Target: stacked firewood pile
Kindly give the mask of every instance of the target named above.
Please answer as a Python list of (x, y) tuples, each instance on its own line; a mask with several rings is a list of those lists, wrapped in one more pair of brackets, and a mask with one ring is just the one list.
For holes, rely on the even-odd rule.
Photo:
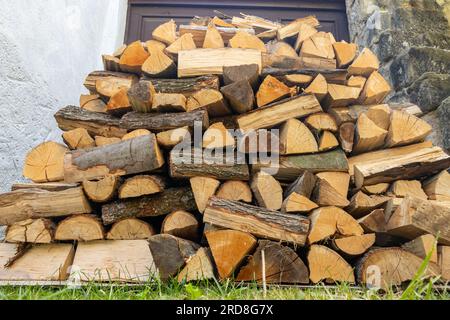
[(424, 139), (432, 132), (431, 126), (417, 116), (420, 111), (416, 106), (382, 104), (392, 88), (378, 71), (379, 61), (369, 48), (359, 50), (355, 44), (336, 41), (331, 33), (322, 32), (316, 17), (305, 17), (284, 25), (256, 17), (243, 15), (232, 19), (195, 18), (190, 25), (177, 26), (172, 20), (155, 29), (149, 41), (132, 43), (103, 58), (105, 70), (92, 72), (84, 83), (90, 94), (81, 96), (80, 106), (68, 106), (54, 114), (65, 144), (46, 142), (31, 150), (26, 159), (22, 174), (33, 182), (15, 184), (10, 193), (0, 195), (0, 225), (8, 225), (6, 243), (0, 244), (0, 280), (63, 280), (79, 271), (83, 280), (145, 281), (157, 274), (163, 279), (175, 277), (182, 281), (232, 277), (239, 281), (298, 284), (345, 282), (384, 286), (401, 284), (414, 276), (426, 256), (430, 261), (425, 276), (441, 276), (446, 281), (450, 272), (450, 156)]

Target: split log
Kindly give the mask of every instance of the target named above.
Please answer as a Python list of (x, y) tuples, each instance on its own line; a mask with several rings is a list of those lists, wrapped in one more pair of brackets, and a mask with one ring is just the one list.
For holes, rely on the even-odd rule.
[(205, 209), (209, 198), (215, 194), (220, 184), (218, 180), (212, 178), (206, 177), (194, 177), (190, 179), (190, 183), (197, 207), (199, 212), (203, 213)]
[(284, 76), (303, 76), (305, 83), (307, 79), (309, 84), (312, 80), (320, 75), (325, 79), (325, 81), (321, 80), (321, 82), (346, 85), (347, 81), (347, 71), (344, 69), (325, 69), (305, 68), (301, 69), (289, 68), (275, 68), (267, 67), (262, 70), (261, 76), (264, 77), (271, 75), (280, 79)]
[(327, 106), (328, 108), (341, 107), (347, 106), (356, 103), (362, 89), (358, 88), (341, 85), (335, 84), (328, 84), (328, 92), (323, 101), (323, 104)]
[(95, 147), (95, 142), (89, 134), (86, 129), (82, 128), (78, 128), (78, 129), (71, 130), (63, 133), (62, 137), (67, 146), (72, 150), (77, 149), (83, 149), (88, 148)]
[(390, 116), (392, 111), (388, 104), (381, 104), (379, 105), (375, 105), (368, 108), (366, 113), (368, 118), (372, 121), (374, 122), (374, 124), (381, 128), (385, 130), (388, 130), (390, 126)]
[(319, 26), (319, 22), (316, 17), (312, 16), (308, 16), (306, 17), (297, 19), (286, 25), (281, 28), (277, 29), (277, 39), (280, 40), (294, 36), (296, 36), (301, 30), (302, 32), (301, 26), (304, 25), (308, 25), (312, 27), (317, 27)]
[(105, 102), (115, 93), (121, 89), (126, 88), (130, 88), (134, 83), (138, 81), (137, 76), (132, 74), (119, 72), (99, 71), (94, 71), (89, 74), (84, 82), (84, 86), (93, 94), (98, 94)]
[(67, 280), (69, 274), (68, 272), (69, 268), (72, 263), (75, 251), (72, 244), (43, 244), (34, 246), (24, 252), (19, 252), (20, 257), (17, 256), (17, 245), (14, 244), (0, 243), (0, 263), (5, 258), (7, 265), (9, 260), (14, 262), (7, 267), (4, 267), (5, 263), (1, 263), (0, 268), (0, 279), (4, 281), (62, 281)]
[(119, 175), (119, 176), (150, 171), (161, 168), (164, 164), (164, 159), (157, 143), (155, 135), (151, 134), (114, 144), (85, 150), (77, 150), (66, 154), (64, 161), (64, 178), (66, 182), (77, 182), (101, 178), (109, 174)]
[(95, 136), (95, 143), (97, 147), (100, 147), (108, 145), (117, 143), (122, 142), (122, 139), (120, 138), (113, 137), (109, 138), (100, 136)]
[(368, 77), (373, 72), (378, 70), (380, 65), (379, 61), (376, 55), (368, 48), (364, 48), (357, 58), (353, 62), (348, 68), (349, 75), (354, 75)]
[(23, 177), (31, 179), (34, 183), (59, 181), (64, 180), (64, 156), (68, 149), (61, 144), (49, 141), (41, 144), (34, 148), (26, 155), (25, 162), (23, 169)]
[(148, 83), (152, 85), (156, 93), (177, 93), (182, 94), (188, 97), (200, 90), (205, 89), (210, 89), (219, 90), (219, 80), (218, 76), (214, 75), (204, 75), (204, 76), (188, 78), (184, 79), (146, 79), (145, 77), (143, 81)]
[(163, 192), (166, 184), (163, 177), (152, 175), (139, 175), (127, 179), (121, 186), (118, 193), (120, 199), (134, 198), (157, 193)]
[(161, 234), (151, 237), (149, 241), (148, 241), (153, 258), (161, 279), (166, 280), (173, 276), (175, 276), (185, 264), (188, 259), (195, 255), (196, 251), (199, 249), (199, 245), (191, 241), (179, 238), (166, 234)]
[(308, 238), (308, 243), (313, 244), (327, 239), (335, 235), (346, 236), (360, 236), (365, 232), (354, 218), (342, 209), (335, 207), (323, 207), (313, 211), (309, 216), (311, 222), (311, 226)]
[(233, 135), (227, 130), (222, 122), (216, 122), (209, 127), (205, 132), (203, 136), (202, 144), (203, 148), (211, 149), (215, 149), (232, 148), (235, 146), (235, 141)]
[(222, 280), (231, 277), (237, 268), (251, 251), (256, 247), (257, 239), (249, 233), (233, 230), (219, 230), (217, 231), (210, 231), (206, 233), (206, 237), (216, 264), (219, 276)]
[(389, 193), (393, 195), (398, 198), (403, 198), (409, 196), (425, 200), (429, 199), (427, 195), (422, 188), (420, 181), (416, 180), (397, 180), (391, 185)]
[(54, 229), (55, 227), (51, 220), (42, 218), (38, 219), (28, 219), (23, 221), (17, 222), (7, 227), (5, 238), (6, 242), (11, 243), (51, 243), (54, 238)]
[(102, 206), (102, 220), (105, 225), (109, 225), (125, 218), (138, 217), (150, 217), (166, 215), (176, 210), (194, 211), (196, 208), (194, 197), (190, 187), (181, 187), (179, 188), (169, 188), (160, 193), (148, 196), (121, 201), (116, 201)]
[(251, 203), (252, 201), (252, 193), (250, 188), (247, 182), (243, 181), (234, 180), (226, 181), (221, 185), (216, 194), (216, 197), (229, 200), (240, 201)]
[(107, 112), (106, 105), (104, 101), (100, 99), (100, 96), (96, 94), (92, 95), (81, 95), (80, 98), (80, 108), (84, 109), (88, 111), (95, 112), (105, 113)]
[(270, 175), (264, 172), (259, 172), (254, 175), (250, 185), (252, 191), (257, 201), (259, 206), (271, 210), (280, 210), (283, 200), (283, 191), (279, 182)]
[(256, 95), (256, 99), (258, 107), (261, 107), (273, 102), (277, 101), (295, 94), (295, 88), (290, 88), (280, 81), (273, 77), (269, 75), (264, 80), (260, 86), (258, 91)]
[(104, 239), (104, 231), (103, 227), (101, 223), (97, 217), (93, 215), (76, 215), (67, 218), (60, 222), (57, 227), (55, 233), (55, 240), (62, 241), (74, 240), (75, 241), (88, 241), (99, 240)]
[(305, 171), (301, 173), (295, 181), (287, 187), (285, 191), (284, 196), (286, 199), (291, 193), (296, 193), (303, 196), (307, 198), (310, 198), (316, 183), (317, 179), (315, 175), (310, 172), (306, 170)]
[(67, 106), (57, 112), (54, 116), (60, 129), (64, 131), (67, 131), (79, 128), (85, 128), (91, 136), (117, 137), (120, 138), (128, 132), (125, 129), (119, 128), (119, 119), (108, 114), (88, 111), (78, 107), (72, 106)]
[(149, 130), (145, 129), (138, 129), (131, 132), (130, 132), (123, 136), (121, 140), (123, 141), (133, 139), (138, 137), (147, 135), (151, 135), (151, 133)]
[(131, 240), (150, 239), (156, 233), (152, 226), (148, 223), (144, 221), (138, 219), (132, 218), (127, 218), (129, 219), (124, 219), (115, 223), (107, 234), (106, 239), (111, 240)]
[[(195, 43), (198, 48), (202, 47), (208, 28), (207, 26), (183, 25), (179, 25), (179, 32), (181, 37), (185, 34), (192, 34)], [(223, 40), (225, 45), (229, 45), (229, 40), (240, 30), (250, 34), (255, 34), (254, 29), (250, 28), (239, 29), (234, 27), (217, 27), (216, 29), (218, 30)]]
[(281, 209), (282, 212), (287, 213), (306, 213), (318, 208), (318, 205), (306, 197), (295, 192), (293, 192), (287, 197), (286, 197), (282, 204)]
[(288, 75), (281, 76), (277, 76), (277, 78), (288, 86), (299, 86), (303, 88), (307, 86), (312, 82), (314, 78), (310, 75), (302, 74), (286, 74)]
[(161, 234), (170, 234), (177, 237), (193, 241), (197, 241), (199, 237), (199, 223), (195, 217), (191, 213), (184, 211), (175, 211), (170, 214), (166, 216), (162, 224), (161, 229)]
[(142, 65), (142, 72), (146, 77), (153, 78), (167, 78), (174, 77), (176, 74), (177, 67), (173, 60), (168, 56), (164, 52), (165, 46), (151, 45), (147, 45), (147, 49), (150, 55), (145, 61)]
[(225, 101), (221, 92), (216, 90), (210, 89), (204, 89), (199, 91), (188, 98), (186, 108), (189, 112), (200, 108), (208, 111), (209, 116), (214, 117), (218, 117), (225, 116), (231, 114), (231, 111)]
[(320, 113), (312, 114), (305, 119), (305, 124), (309, 126), (312, 130), (320, 132), (327, 130), (325, 131), (337, 132), (338, 128), (336, 122), (332, 116), (327, 113), (322, 112)]
[(365, 84), (361, 93), (359, 100), (361, 104), (369, 105), (381, 103), (387, 96), (391, 91), (391, 87), (388, 82), (384, 79), (382, 75), (376, 71), (371, 73)]
[(229, 85), (235, 82), (239, 82), (243, 80), (247, 80), (253, 89), (256, 90), (259, 84), (259, 72), (260, 72), (258, 64), (247, 64), (249, 65), (229, 66), (225, 66), (223, 69), (223, 80), (225, 85)]
[(145, 50), (140, 41), (136, 41), (127, 46), (120, 58), (119, 62), (121, 70), (125, 72), (140, 74), (141, 72), (141, 68), (144, 63), (149, 57), (149, 53)]
[(276, 169), (276, 174), (273, 175), (277, 180), (290, 182), (295, 180), (303, 171), (307, 170), (314, 173), (328, 171), (347, 172), (349, 168), (345, 154), (342, 150), (337, 149), (335, 150), (318, 154), (281, 156), (279, 159), (279, 164), (275, 165), (275, 164), (270, 165), (259, 162), (252, 165), (252, 172), (257, 172), (263, 170), (269, 169), (271, 170)]
[(117, 189), (120, 183), (120, 179), (114, 175), (108, 175), (103, 178), (97, 181), (89, 181), (87, 180), (83, 181), (83, 187), (84, 191), (88, 198), (94, 202), (99, 203), (105, 203), (111, 200), (115, 197)]
[(171, 19), (167, 22), (163, 24), (162, 24), (153, 30), (152, 34), (152, 38), (154, 39), (162, 42), (169, 45), (176, 41), (177, 37), (176, 30), (177, 27), (175, 21)]
[(357, 236), (353, 236), (334, 239), (332, 243), (333, 248), (339, 252), (344, 256), (349, 257), (354, 257), (362, 255), (374, 245), (376, 237), (374, 233), (369, 234), (365, 234)]
[(446, 201), (450, 201), (450, 174), (445, 170), (438, 174), (429, 178), (423, 182), (423, 189), (428, 196), (430, 200)]
[(394, 110), (391, 114), (391, 122), (386, 140), (386, 147), (393, 147), (405, 145), (414, 143), (422, 141), (426, 137), (431, 133), (432, 127), (428, 123), (421, 119), (402, 111), (396, 111)]
[(176, 60), (178, 56), (178, 52), (184, 50), (190, 50), (195, 49), (197, 48), (195, 44), (193, 39), (193, 35), (189, 33), (188, 33), (181, 36), (166, 48), (165, 47), (165, 52), (170, 56)]
[(438, 262), (441, 272), (441, 276), (444, 281), (450, 281), (450, 247), (448, 246), (438, 246)]
[(119, 58), (121, 57), (127, 46), (128, 45), (124, 44), (122, 45), (116, 49), (112, 55), (113, 56)]
[(309, 228), (309, 220), (301, 215), (284, 214), (276, 211), (269, 210), (235, 201), (226, 200), (215, 197), (211, 197), (207, 205), (203, 218), (204, 222), (212, 224), (221, 227), (241, 231), (248, 232), (258, 237), (295, 243), (302, 246), (305, 244), (307, 235)]
[(385, 209), (377, 209), (357, 220), (366, 233), (375, 233), (375, 245), (382, 247), (388, 247), (399, 246), (400, 244), (405, 242), (405, 239), (391, 234), (387, 233), (386, 225), (387, 225), (385, 217)]
[[(399, 248), (381, 248), (379, 249), (373, 249), (366, 253), (357, 263), (356, 268), (356, 272), (358, 283), (370, 287), (381, 288), (386, 290), (394, 286), (400, 286), (403, 282), (411, 280), (415, 278), (421, 267), (423, 260), (411, 253)], [(430, 263), (424, 273), (425, 277), (435, 276), (439, 274), (437, 266)], [(373, 266), (377, 267), (376, 276), (374, 276), (374, 270)]]
[(90, 213), (92, 210), (80, 187), (59, 191), (49, 191), (37, 189), (19, 190), (0, 195), (0, 225), (9, 225), (19, 221), (30, 219), (44, 218), (62, 216), (74, 214)]
[(189, 178), (198, 176), (209, 177), (221, 180), (249, 180), (249, 170), (247, 165), (237, 161), (235, 154), (230, 154), (228, 153), (220, 157), (208, 155), (205, 151), (204, 155), (202, 152), (195, 151), (193, 148), (190, 154), (181, 154), (177, 151), (170, 152), (169, 171), (171, 178)]
[(450, 208), (445, 205), (440, 205), (439, 202), (432, 202), (410, 197), (406, 197), (392, 215), (387, 224), (387, 229), (389, 233), (409, 239), (413, 239), (427, 233), (434, 235), (439, 235), (438, 241), (442, 244), (449, 245), (450, 243), (450, 231), (447, 227), (447, 222), (450, 217)]
[(321, 245), (312, 245), (309, 250), (307, 257), (308, 264), (310, 272), (310, 280), (314, 283), (318, 283), (323, 280), (327, 283), (346, 282), (351, 283), (355, 283), (355, 279), (352, 267), (337, 253), (331, 249)]
[(215, 279), (215, 270), (213, 262), (213, 258), (210, 249), (202, 247), (188, 260), (185, 267), (180, 272), (178, 275), (178, 282), (184, 282), (197, 281), (202, 280)]
[(102, 59), (105, 72), (106, 71), (119, 72), (121, 71), (120, 64), (120, 59), (117, 57), (109, 55), (102, 55)]
[(402, 245), (401, 248), (407, 251), (412, 253), (421, 258), (424, 259), (431, 253), (429, 261), (434, 263), (438, 263), (437, 246), (437, 240), (433, 235), (429, 234), (425, 234), (414, 239)]
[(184, 95), (180, 94), (156, 93), (153, 98), (152, 108), (155, 109), (159, 112), (185, 112), (187, 107), (186, 106), (187, 101)]
[(337, 139), (333, 133), (329, 131), (324, 131), (321, 136), (319, 140), (319, 144), (318, 149), (319, 152), (327, 151), (335, 148), (339, 146), (339, 143)]
[(295, 45), (294, 47), (297, 52), (300, 50), (302, 45), (304, 41), (308, 40), (310, 38), (318, 32), (316, 28), (315, 27), (308, 24), (302, 23), (299, 26), (299, 31), (298, 36), (296, 40)]
[(310, 93), (314, 94), (319, 101), (321, 101), (324, 99), (328, 92), (328, 86), (326, 78), (321, 74), (318, 74), (310, 84), (304, 91), (306, 93)]
[(235, 82), (221, 88), (221, 92), (230, 104), (231, 109), (235, 112), (239, 114), (245, 113), (252, 110), (254, 103), (255, 99), (252, 88), (247, 80), (240, 80), (242, 81)]
[(127, 94), (128, 90), (127, 88), (123, 88), (113, 94), (109, 100), (107, 106), (107, 112), (113, 115), (117, 116), (121, 116), (126, 113), (131, 111), (132, 109), (131, 104), (129, 100)]
[(225, 47), (224, 42), (220, 33), (214, 26), (215, 25), (209, 25), (206, 31), (204, 39), (202, 48), (208, 48), (212, 49), (223, 48)]
[(367, 79), (365, 77), (361, 76), (349, 76), (351, 77), (347, 80), (346, 85), (350, 87), (356, 87), (361, 89), (361, 90), (363, 89)]
[(120, 125), (123, 130), (148, 129), (153, 132), (160, 132), (175, 129), (186, 126), (190, 128), (193, 128), (196, 121), (203, 123), (203, 128), (207, 128), (209, 125), (209, 121), (208, 112), (205, 110), (197, 110), (192, 112), (178, 113), (172, 113), (156, 114), (132, 112), (125, 115), (120, 121)]
[[(247, 264), (242, 267), (236, 279), (238, 281), (255, 281), (259, 283), (280, 284), (284, 283), (293, 284), (305, 284), (309, 283), (309, 275), (307, 267), (295, 252), (295, 251), (288, 247), (272, 241), (264, 240), (259, 240), (257, 250), (250, 258)], [(265, 277), (263, 278), (262, 269), (265, 268)], [(264, 263), (262, 257), (262, 252), (264, 252)]]
[(336, 42), (332, 44), (335, 54), (338, 68), (344, 68), (348, 66), (348, 65), (352, 63), (356, 56), (357, 49), (357, 45), (353, 43), (348, 43), (344, 41), (340, 41), (342, 42)]
[(297, 53), (293, 47), (286, 42), (282, 41), (278, 41), (274, 40), (269, 42), (265, 44), (266, 51), (270, 54), (288, 56), (297, 58), (298, 57)]
[(152, 105), (154, 93), (155, 90), (151, 82), (145, 81), (140, 81), (131, 86), (131, 87), (128, 91), (128, 98), (133, 110), (139, 112), (146, 113), (152, 111)]
[(255, 130), (249, 129), (247, 130), (235, 131), (237, 138), (237, 150), (242, 153), (251, 154), (256, 157), (256, 154), (278, 154), (280, 151), (280, 144), (279, 137), (279, 133), (271, 130), (261, 129)]
[(345, 172), (321, 172), (316, 174), (317, 178), (325, 180), (338, 192), (343, 196), (346, 198), (348, 193), (350, 178), (349, 174)]
[(232, 48), (253, 49), (258, 50), (262, 52), (267, 52), (266, 46), (265, 46), (264, 42), (254, 35), (247, 33), (248, 32), (238, 30), (234, 36), (229, 41), (229, 46)]
[(389, 220), (392, 215), (401, 204), (402, 203), (404, 199), (402, 198), (392, 198), (386, 203), (385, 210), (385, 218), (386, 222), (389, 221)]
[(338, 191), (325, 179), (319, 178), (314, 189), (313, 194), (311, 200), (320, 206), (329, 206), (344, 207), (348, 206), (350, 202), (347, 199), (346, 195), (340, 194), (342, 193)]
[(365, 193), (370, 195), (371, 194), (377, 195), (386, 193), (390, 186), (390, 184), (388, 183), (380, 183), (378, 184), (367, 186), (362, 187), (362, 191)]
[(79, 185), (75, 183), (69, 184), (71, 183), (62, 183), (56, 182), (58, 183), (18, 183), (12, 184), (11, 188), (11, 192), (12, 191), (27, 189), (38, 189), (50, 191), (61, 191), (73, 188), (77, 188)]
[(282, 125), (280, 129), (279, 138), (280, 154), (284, 155), (297, 154), (301, 154), (318, 152), (319, 150), (317, 142), (314, 136), (308, 128), (300, 121), (296, 119), (289, 119)]
[(192, 131), (187, 126), (179, 128), (161, 132), (156, 134), (158, 145), (159, 145), (164, 148), (168, 148), (168, 149), (172, 148), (183, 141), (185, 138), (190, 137), (190, 132)]
[(360, 191), (352, 197), (349, 205), (345, 210), (355, 218), (360, 218), (365, 215), (383, 206), (386, 202), (390, 200), (390, 197), (375, 195), (369, 196)]
[(335, 59), (335, 53), (333, 48), (333, 44), (335, 40), (331, 33), (322, 32), (318, 32), (313, 35), (308, 39), (303, 42), (300, 52), (300, 57), (324, 58), (329, 59)]
[(310, 114), (322, 111), (321, 107), (314, 95), (302, 95), (280, 101), (252, 111), (244, 115), (237, 116), (236, 122), (240, 129), (244, 130), (253, 129), (253, 130), (272, 127), (280, 124), (292, 118), (297, 118), (304, 117)]
[(78, 267), (72, 275), (72, 277), (79, 277), (81, 281), (90, 283), (107, 282), (107, 283), (116, 282), (147, 283), (153, 280), (158, 275), (158, 271), (146, 240), (98, 240), (100, 241), (82, 242), (78, 243), (73, 265)]
[(354, 171), (355, 184), (358, 189), (365, 185), (370, 185), (385, 182), (390, 182), (399, 179), (412, 179), (438, 172), (449, 167), (450, 163), (450, 157), (440, 147), (431, 147), (431, 143), (423, 143), (409, 146), (370, 152), (349, 159), (349, 164), (350, 174)]
[(203, 75), (216, 74), (221, 75), (223, 72), (223, 68), (229, 66), (236, 66), (252, 64), (257, 64), (260, 72), (262, 64), (261, 52), (257, 50), (251, 49), (227, 48), (223, 48), (221, 49), (199, 49), (183, 51), (180, 51), (178, 55), (178, 77), (181, 78)]
[(381, 148), (384, 144), (388, 131), (383, 129), (379, 127), (365, 114), (361, 114), (359, 117), (356, 125), (355, 142), (353, 149), (353, 154), (362, 153), (370, 151)]

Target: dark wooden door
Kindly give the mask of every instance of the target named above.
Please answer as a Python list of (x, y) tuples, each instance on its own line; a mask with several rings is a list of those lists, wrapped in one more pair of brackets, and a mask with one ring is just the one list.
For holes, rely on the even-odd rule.
[(154, 28), (171, 18), (179, 24), (187, 24), (195, 16), (215, 16), (214, 9), (231, 16), (237, 16), (242, 13), (263, 17), (271, 20), (285, 22), (298, 18), (310, 15), (315, 15), (321, 23), (321, 30), (332, 32), (337, 40), (349, 40), (348, 27), (345, 4), (345, 0), (282, 0), (278, 1), (268, 0), (251, 0), (247, 1), (237, 0), (192, 0), (188, 1), (172, 0), (129, 0), (129, 4), (125, 40), (125, 44), (138, 40), (147, 40), (151, 38), (151, 33)]

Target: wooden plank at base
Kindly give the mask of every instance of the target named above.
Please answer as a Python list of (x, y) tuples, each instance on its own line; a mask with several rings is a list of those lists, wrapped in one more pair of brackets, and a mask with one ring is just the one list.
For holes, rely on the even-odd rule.
[(0, 281), (60, 281), (68, 279), (68, 269), (72, 263), (74, 254), (74, 248), (72, 244), (54, 244), (36, 245), (29, 249), (21, 256), (14, 261), (11, 266), (5, 268), (4, 265), (17, 254), (17, 245), (14, 244), (0, 243)]
[(78, 277), (82, 281), (107, 282), (148, 282), (158, 274), (147, 240), (117, 240), (109, 241), (99, 240), (101, 241), (83, 242), (79, 243), (76, 252), (71, 275), (71, 279)]

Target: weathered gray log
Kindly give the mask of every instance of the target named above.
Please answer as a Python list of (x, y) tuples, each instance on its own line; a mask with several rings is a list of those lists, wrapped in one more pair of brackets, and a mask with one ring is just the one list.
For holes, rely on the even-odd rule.
[(67, 106), (57, 112), (54, 116), (60, 129), (64, 131), (68, 131), (79, 128), (83, 128), (87, 130), (89, 134), (93, 136), (116, 137), (122, 138), (128, 131), (119, 127), (119, 118), (113, 116), (106, 113), (101, 113), (93, 112), (74, 106)]
[(148, 242), (155, 264), (158, 269), (160, 278), (164, 280), (176, 275), (183, 267), (188, 259), (196, 253), (200, 246), (194, 242), (166, 234), (160, 234), (151, 237)]
[(287, 182), (291, 182), (298, 178), (299, 175), (306, 170), (310, 171), (314, 173), (331, 171), (336, 172), (348, 172), (348, 162), (345, 154), (340, 148), (335, 150), (323, 153), (302, 155), (280, 156), (278, 165), (262, 164), (264, 163), (259, 162), (251, 166), (252, 174), (262, 170), (271, 170), (268, 172), (276, 172), (272, 175), (277, 179)]
[(186, 155), (180, 155), (178, 151), (174, 149), (170, 154), (169, 167), (170, 176), (174, 178), (188, 178), (201, 176), (214, 178), (220, 180), (249, 180), (249, 169), (247, 164), (237, 163), (236, 158), (234, 154), (230, 155), (225, 154), (219, 160), (203, 153), (201, 149), (191, 149), (191, 153)]
[(151, 171), (161, 168), (164, 164), (164, 159), (158, 146), (156, 138), (154, 134), (150, 134), (127, 140), (117, 143), (95, 148), (75, 150), (66, 154), (64, 160), (64, 178), (66, 182), (81, 182), (85, 180), (89, 180), (101, 178), (109, 174), (120, 175), (120, 176)]
[(309, 229), (310, 222), (308, 218), (302, 216), (297, 214), (286, 214), (246, 204), (240, 202), (211, 197), (208, 202), (203, 218), (205, 222), (221, 227), (251, 233), (258, 237), (274, 240), (291, 242), (302, 246), (305, 244)]
[(90, 213), (92, 210), (81, 188), (80, 187), (59, 191), (49, 191), (38, 189), (27, 189), (14, 191), (0, 195), (0, 225), (9, 225), (19, 221), (30, 219), (45, 218), (50, 217), (65, 216), (73, 214), (79, 214)]
[(102, 207), (102, 219), (104, 224), (108, 225), (125, 218), (136, 217), (151, 217), (165, 215), (177, 210), (194, 211), (197, 209), (193, 193), (190, 187), (168, 188), (161, 193), (143, 197), (117, 201), (107, 204)]
[(247, 112), (251, 110), (253, 106), (255, 101), (254, 94), (252, 88), (247, 80), (240, 80), (242, 81), (235, 82), (221, 88), (220, 90), (226, 99), (228, 100), (231, 107), (236, 113), (242, 114)]
[(291, 184), (287, 187), (284, 193), (284, 198), (287, 198), (290, 194), (294, 193), (294, 192), (307, 198), (310, 198), (316, 184), (317, 179), (316, 176), (309, 171), (304, 171), (304, 172), (300, 174), (298, 178)]
[(259, 66), (256, 64), (252, 64), (248, 65), (232, 66), (227, 67), (227, 66), (223, 68), (223, 76), (224, 84), (227, 85), (244, 80), (247, 80), (253, 89), (256, 90), (258, 86), (259, 82)]
[(191, 78), (179, 79), (151, 79), (144, 77), (142, 79), (143, 81), (147, 81), (151, 83), (157, 93), (179, 93), (184, 95), (188, 97), (197, 92), (203, 89), (212, 89), (219, 90), (219, 77), (215, 75), (207, 75), (203, 76)]
[(205, 110), (195, 110), (197, 111), (178, 113), (164, 113), (160, 114), (131, 112), (122, 117), (120, 121), (120, 127), (128, 130), (147, 129), (153, 132), (158, 132), (170, 130), (182, 127), (186, 127), (193, 128), (196, 121), (201, 122), (203, 129), (209, 128), (209, 121), (208, 112)]

